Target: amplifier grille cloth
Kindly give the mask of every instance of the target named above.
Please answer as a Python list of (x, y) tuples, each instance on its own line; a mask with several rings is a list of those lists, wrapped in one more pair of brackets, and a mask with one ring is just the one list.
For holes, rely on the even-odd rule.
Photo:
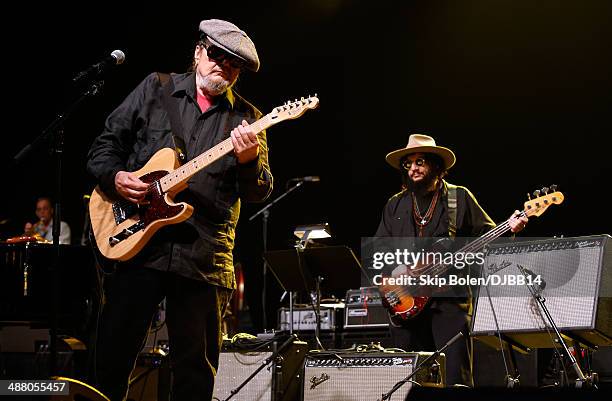
[[(381, 398), (381, 395), (389, 391), (399, 381), (403, 379), (411, 373), (413, 368), (412, 364), (370, 367), (366, 366), (344, 367), (312, 367), (306, 366), (304, 377), (304, 401), (374, 401)], [(392, 400), (404, 400), (412, 386), (412, 383), (406, 383), (392, 395)], [(329, 379), (311, 389), (311, 378), (315, 377), (319, 378), (324, 374), (329, 376)]]
[[(546, 300), (546, 305), (559, 329), (594, 328), (594, 310), (599, 290), (600, 270), (602, 247), (598, 246), (575, 247), (569, 249), (535, 250), (527, 247), (523, 248), (519, 246), (498, 250), (492, 249), (485, 259), (485, 267), (488, 271), (493, 266), (501, 267), (510, 264), (498, 271), (488, 274), (502, 276), (521, 276), (517, 264), (529, 269), (536, 275), (540, 275), (547, 284), (542, 293)], [(489, 285), (489, 291), (499, 325), (501, 331), (524, 331), (545, 330), (544, 320), (539, 312), (540, 308), (525, 285), (503, 285), (499, 286)], [(474, 333), (490, 332), (496, 329), (494, 319), (485, 287), (480, 289), (477, 303), (473, 329)]]
[[(259, 367), (268, 357), (272, 355), (272, 352), (262, 352), (258, 353), (250, 352), (246, 353), (230, 352), (221, 352), (219, 360), (219, 367), (216, 378), (213, 394), (213, 400), (225, 400), (231, 395), (231, 391), (237, 387)], [(270, 401), (272, 392), (272, 369), (264, 368), (243, 388), (231, 399), (235, 401)]]

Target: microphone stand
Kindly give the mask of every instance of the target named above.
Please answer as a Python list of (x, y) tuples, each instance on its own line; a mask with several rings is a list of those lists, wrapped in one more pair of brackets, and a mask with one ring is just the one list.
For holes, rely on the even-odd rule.
[(463, 332), (458, 332), (455, 336), (448, 341), (441, 349), (437, 350), (427, 357), (427, 358), (420, 362), (418, 364), (412, 372), (405, 378), (396, 383), (390, 391), (381, 395), (383, 396), (377, 401), (382, 401), (389, 400), (392, 394), (396, 391), (402, 386), (406, 383), (410, 381), (421, 369), (428, 365), (430, 361), (436, 358), (451, 345), (459, 339), (463, 337)]
[(104, 83), (103, 81), (94, 81), (89, 86), (79, 97), (68, 106), (64, 113), (60, 113), (43, 131), (33, 142), (23, 147), (14, 158), (15, 164), (21, 164), (29, 153), (39, 147), (48, 140), (53, 139), (52, 143), (55, 162), (55, 201), (53, 219), (53, 236), (54, 260), (51, 264), (52, 288), (52, 294), (49, 342), (49, 370), (50, 376), (58, 376), (57, 370), (57, 337), (59, 314), (59, 284), (58, 273), (61, 257), (61, 249), (59, 245), (61, 226), (62, 162), (64, 139), (64, 124), (67, 119), (87, 97), (97, 95), (100, 91)]
[[(301, 179), (298, 183), (287, 190), (282, 194), (270, 202), (270, 203), (254, 214), (248, 219), (249, 222), (254, 220), (259, 214), (263, 215), (262, 220), (263, 251), (263, 252), (267, 252), (268, 226), (268, 222), (271, 208), (279, 201), (295, 190), (303, 185), (305, 181)], [(267, 300), (267, 271), (268, 269), (267, 262), (264, 258), (263, 265), (263, 277), (262, 300), (263, 313), (262, 314), (263, 325), (264, 331), (267, 327), (267, 314), (266, 310)], [(291, 302), (293, 302), (293, 295), (290, 291)], [(293, 319), (292, 315), (290, 318)]]
[(522, 266), (517, 264), (517, 266), (522, 275), (526, 278), (526, 285), (530, 292), (534, 300), (536, 300), (554, 331), (556, 336), (556, 341), (561, 344), (570, 361), (573, 368), (577, 376), (575, 384), (575, 388), (587, 388), (592, 387), (597, 389), (597, 386), (595, 382), (596, 374), (591, 374), (585, 376), (580, 367), (576, 359), (571, 353), (546, 305), (541, 293), (542, 287), (531, 284), (533, 276), (530, 271)]

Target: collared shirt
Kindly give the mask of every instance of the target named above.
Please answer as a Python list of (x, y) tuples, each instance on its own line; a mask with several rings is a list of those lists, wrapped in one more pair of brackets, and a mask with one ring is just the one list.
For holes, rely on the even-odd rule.
[[(418, 231), (412, 213), (413, 202), (410, 192), (405, 190), (391, 197), (385, 206), (379, 226), (376, 233), (376, 237), (416, 237)], [(457, 186), (457, 237), (477, 237), (494, 228), (495, 224), (492, 220), (480, 206), (471, 192), (465, 187)], [(447, 189), (445, 181), (440, 190), (441, 194), (430, 221), (423, 229), (423, 237), (449, 237), (449, 223)], [(424, 205), (419, 202), (420, 208)], [(426, 209), (420, 212), (425, 214)]]
[[(226, 155), (188, 179), (188, 187), (175, 197), (175, 202), (186, 202), (194, 207), (194, 214), (184, 223), (166, 226), (151, 238), (143, 250), (125, 264), (136, 264), (161, 270), (166, 270), (228, 288), (235, 288), (232, 254), (236, 226), (240, 210), (240, 199), (256, 202), (265, 200), (272, 190), (272, 176), (269, 169), (266, 135), (264, 130), (258, 136), (260, 145), (258, 158), (246, 164), (238, 164), (233, 153)], [(152, 73), (140, 83), (108, 117), (102, 134), (97, 137), (89, 151), (87, 169), (98, 181), (102, 190), (110, 197), (120, 199), (113, 184), (117, 171), (134, 171), (142, 168), (157, 151), (165, 147), (175, 148), (170, 122), (162, 101), (163, 92), (157, 73)], [(185, 153), (189, 161), (230, 136), (230, 131), (245, 120), (251, 124), (263, 115), (253, 106), (231, 90), (215, 99), (215, 103), (202, 114), (197, 103), (194, 72), (171, 76), (175, 87), (172, 96), (176, 101), (183, 128), (182, 136), (186, 145)]]
[[(379, 226), (376, 233), (376, 237), (400, 237), (414, 239), (412, 245), (417, 251), (421, 249), (426, 248), (431, 251), (441, 244), (435, 244), (435, 238), (449, 237), (448, 188), (444, 180), (439, 189), (440, 196), (429, 222), (423, 228), (423, 239), (417, 239), (418, 229), (412, 213), (413, 203), (411, 193), (405, 190), (391, 197), (385, 206)], [(480, 206), (471, 192), (465, 187), (457, 186), (457, 223), (456, 237), (464, 239), (471, 237), (478, 237), (495, 227), (495, 223)], [(437, 302), (447, 297), (456, 302), (463, 301), (463, 297), (468, 291), (462, 287), (457, 287), (443, 293), (439, 291), (433, 304), (437, 307)], [(421, 213), (425, 214), (428, 206), (432, 196), (417, 200), (421, 209)], [(388, 275), (395, 266), (390, 266), (383, 272)], [(454, 273), (467, 274), (466, 270), (454, 270)]]
[[(53, 241), (53, 221), (52, 219), (46, 227), (41, 221), (34, 225), (33, 229), (37, 233), (44, 239), (51, 242)], [(71, 232), (70, 227), (67, 222), (61, 221), (60, 223), (60, 227), (59, 244), (71, 244)]]

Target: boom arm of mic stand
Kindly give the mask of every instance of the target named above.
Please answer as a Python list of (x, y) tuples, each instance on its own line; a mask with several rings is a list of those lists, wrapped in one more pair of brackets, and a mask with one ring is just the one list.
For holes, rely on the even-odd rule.
[(304, 181), (300, 181), (294, 186), (273, 200), (267, 205), (249, 218), (248, 221), (252, 221), (253, 220), (259, 215), (270, 209), (271, 207), (283, 198), (296, 189), (303, 185)]
[(15, 163), (20, 164), (23, 160), (32, 150), (37, 148), (49, 137), (60, 130), (66, 120), (84, 99), (89, 96), (94, 96), (98, 94), (104, 83), (103, 81), (96, 81), (91, 83), (90, 87), (76, 99), (73, 103), (69, 105), (65, 112), (58, 115), (55, 120), (51, 122), (47, 128), (31, 143), (25, 146), (15, 155), (13, 159)]
[(451, 345), (463, 336), (463, 332), (458, 332), (455, 336), (448, 341), (441, 349), (437, 350), (425, 359), (419, 363), (411, 373), (407, 377), (396, 383), (392, 389), (388, 392), (382, 395), (381, 399), (378, 401), (384, 401), (390, 399), (391, 395), (407, 382), (411, 380), (419, 370), (420, 370), (428, 364), (430, 360), (434, 360), (444, 351)]

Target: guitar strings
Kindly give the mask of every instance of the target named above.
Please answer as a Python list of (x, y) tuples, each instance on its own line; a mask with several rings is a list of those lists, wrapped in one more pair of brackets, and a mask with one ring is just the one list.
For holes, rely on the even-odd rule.
[[(287, 102), (285, 105), (275, 108), (276, 113), (289, 110), (298, 111), (298, 114), (291, 117), (286, 117), (290, 119), (298, 117), (309, 108), (315, 108), (317, 104), (316, 102), (314, 107), (307, 107), (316, 100), (316, 93), (314, 97), (310, 96), (306, 99), (303, 98), (294, 102)], [(205, 162), (206, 156), (218, 152), (220, 148), (231, 143), (231, 137), (229, 137), (198, 156), (189, 162), (195, 169), (194, 174), (217, 159), (214, 160), (209, 163)], [(283, 119), (276, 122), (272, 122), (274, 116), (270, 112), (250, 125), (257, 134), (278, 122), (285, 120)], [(160, 188), (164, 188), (161, 181), (162, 180), (175, 173), (181, 168), (185, 168), (186, 164), (166, 174), (166, 175), (159, 179), (155, 180), (148, 185), (147, 192), (150, 193), (159, 184)], [(231, 148), (227, 151), (219, 156), (221, 157), (230, 152)], [(201, 165), (197, 167), (197, 161), (204, 161)], [(301, 108), (305, 109), (300, 113), (299, 112)], [(175, 178), (179, 178), (178, 173)], [(167, 190), (161, 192), (163, 193), (167, 192)]]
[[(224, 140), (185, 164), (167, 174), (159, 179), (154, 181), (149, 184), (147, 191), (148, 192), (154, 191), (158, 183), (161, 188), (161, 180), (165, 179), (174, 174), (178, 180), (180, 174), (176, 174), (178, 170), (185, 167), (190, 168), (195, 167), (194, 174), (218, 159), (216, 159), (207, 163), (206, 159), (219, 152), (220, 149), (231, 143), (231, 137), (229, 137)], [(270, 126), (269, 122), (271, 118), (270, 114), (268, 114), (257, 121), (251, 124), (251, 127), (258, 133)], [(233, 147), (231, 147), (228, 151), (219, 156), (221, 157), (230, 152)], [(200, 166), (196, 165), (201, 162)]]
[[(468, 244), (459, 250), (454, 253), (457, 253), (471, 251), (483, 248), (487, 243), (497, 238), (510, 229), (509, 219), (499, 225), (476, 240)], [(421, 270), (420, 275), (427, 274), (432, 275), (430, 274), (438, 275), (448, 270), (448, 266), (441, 264), (432, 264), (424, 266)], [(405, 286), (401, 286), (399, 290), (395, 291), (397, 295), (409, 295), (410, 293), (409, 289)], [(527, 215), (523, 210), (518, 216), (522, 217)]]

